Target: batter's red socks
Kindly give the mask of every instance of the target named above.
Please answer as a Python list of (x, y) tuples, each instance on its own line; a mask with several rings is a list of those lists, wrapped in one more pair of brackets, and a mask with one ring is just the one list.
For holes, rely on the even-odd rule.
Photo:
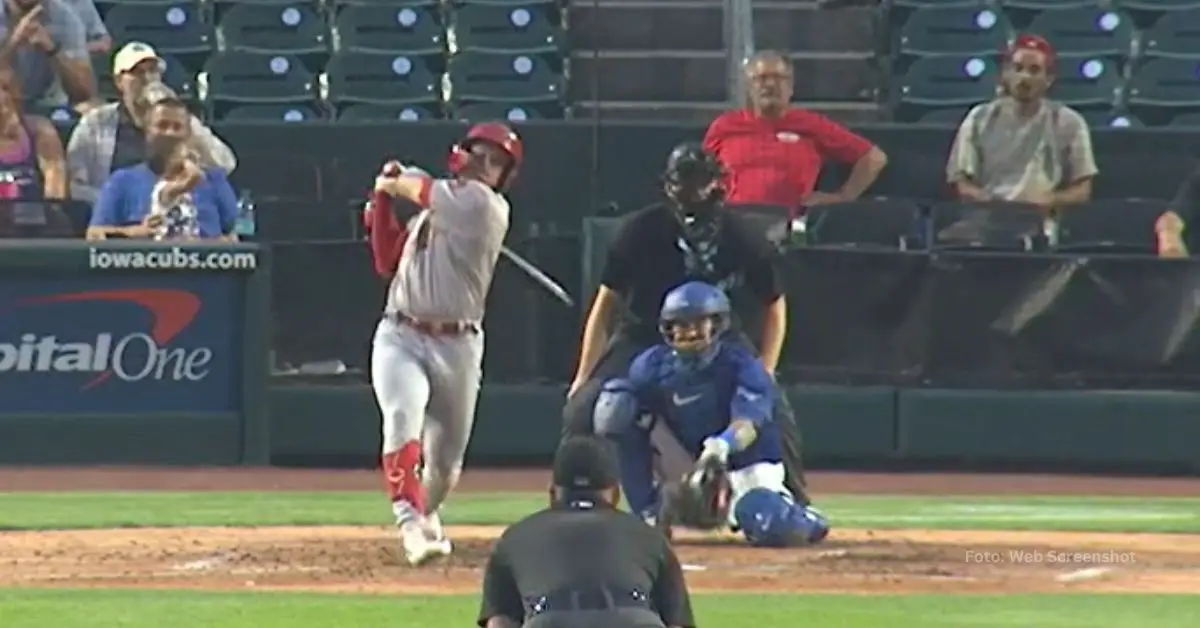
[(420, 478), (419, 471), (422, 459), (422, 445), (418, 440), (412, 440), (396, 451), (382, 455), (382, 467), (389, 495), (393, 503), (400, 502), (407, 502), (422, 516), (426, 514), (427, 502), (426, 492)]

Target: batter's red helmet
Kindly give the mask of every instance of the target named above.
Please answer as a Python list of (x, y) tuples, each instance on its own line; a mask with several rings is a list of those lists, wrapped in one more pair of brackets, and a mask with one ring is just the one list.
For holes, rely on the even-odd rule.
[(468, 132), (463, 140), (453, 146), (449, 159), (449, 171), (457, 175), (465, 169), (472, 159), (470, 147), (477, 142), (486, 142), (498, 147), (506, 153), (510, 160), (496, 187), (503, 189), (511, 183), (523, 162), (524, 153), (521, 139), (509, 126), (498, 122), (490, 122), (474, 125)]

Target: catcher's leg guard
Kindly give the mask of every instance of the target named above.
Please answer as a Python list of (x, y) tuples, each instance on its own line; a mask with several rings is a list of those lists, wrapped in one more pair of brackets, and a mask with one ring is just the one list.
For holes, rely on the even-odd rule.
[(825, 539), (830, 529), (829, 523), (822, 513), (808, 506), (803, 506), (793, 501), (788, 495), (763, 488), (755, 488), (743, 495), (734, 504), (734, 515), (740, 530), (751, 545), (763, 547), (780, 547), (810, 545), (818, 543)]

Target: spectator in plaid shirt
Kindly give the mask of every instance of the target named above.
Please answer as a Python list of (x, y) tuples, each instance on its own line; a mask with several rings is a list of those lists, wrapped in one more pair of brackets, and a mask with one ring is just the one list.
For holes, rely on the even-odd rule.
[[(161, 81), (164, 62), (153, 48), (141, 42), (131, 42), (118, 51), (113, 60), (113, 75), (121, 98), (119, 102), (103, 105), (85, 114), (72, 133), (66, 150), (71, 179), (71, 193), (73, 199), (95, 203), (100, 188), (114, 171), (142, 163), (146, 160), (145, 115), (155, 103), (167, 99), (177, 99), (176, 94)], [(233, 151), (196, 117), (190, 116), (190, 127), (184, 129), (185, 137), (198, 157), (201, 168), (222, 170), (227, 174), (234, 170), (237, 162)]]

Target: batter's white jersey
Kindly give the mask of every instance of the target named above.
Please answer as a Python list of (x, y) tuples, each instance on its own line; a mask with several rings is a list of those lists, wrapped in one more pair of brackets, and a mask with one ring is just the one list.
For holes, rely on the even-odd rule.
[(386, 312), (398, 312), (422, 321), (456, 322), (460, 321), (482, 323), (486, 300), (502, 245), (509, 226), (510, 207), (506, 199), (489, 187), (475, 180), (434, 179), (428, 197), (428, 207), (410, 221), (408, 240), (389, 290)]

